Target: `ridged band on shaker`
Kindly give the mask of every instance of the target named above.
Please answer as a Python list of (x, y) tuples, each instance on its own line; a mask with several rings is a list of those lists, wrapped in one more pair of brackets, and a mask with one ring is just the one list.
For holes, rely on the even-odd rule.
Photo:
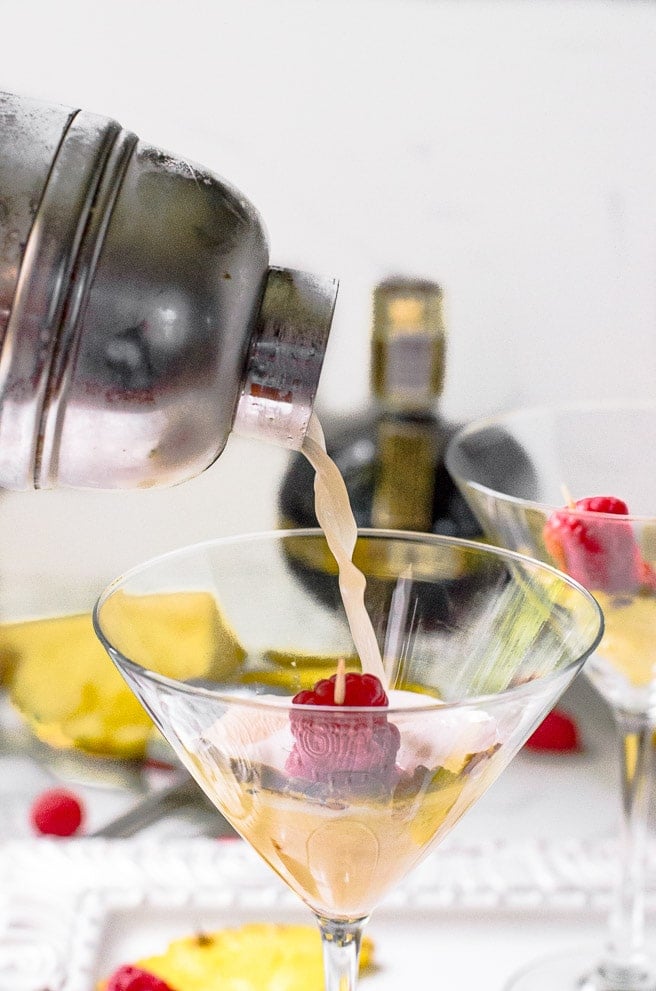
[(49, 106), (5, 92), (0, 92), (0, 353), (3, 344), (24, 252), (50, 170), (63, 136), (75, 112), (69, 108)]
[(135, 134), (120, 128), (112, 122), (113, 141), (107, 141), (106, 153), (74, 262), (58, 333), (55, 339), (40, 427), (35, 463), (34, 481), (37, 488), (49, 488), (57, 485), (60, 438), (68, 388), (75, 370), (75, 357), (78, 350), (81, 320), (101, 249), (124, 174), (138, 140)]
[[(4, 343), (0, 382), (2, 413), (0, 420), (0, 462), (2, 449), (11, 452), (12, 465), (1, 464), (6, 486), (16, 489), (32, 488), (47, 484), (53, 470), (46, 460), (57, 446), (58, 390), (66, 386), (64, 368), (70, 361), (69, 350), (74, 347), (75, 324), (89, 284), (108, 218), (103, 216), (101, 200), (110, 200), (137, 137), (123, 133), (119, 124), (104, 117), (78, 112), (71, 118), (54, 159), (35, 219), (26, 245)], [(52, 415), (47, 406), (54, 402)]]
[(289, 269), (272, 267), (268, 272), (264, 293), (252, 341), (233, 425), (234, 433), (271, 442), (292, 449), (300, 449), (306, 433), (323, 362), (338, 290), (338, 282), (334, 279), (320, 279), (310, 274)]

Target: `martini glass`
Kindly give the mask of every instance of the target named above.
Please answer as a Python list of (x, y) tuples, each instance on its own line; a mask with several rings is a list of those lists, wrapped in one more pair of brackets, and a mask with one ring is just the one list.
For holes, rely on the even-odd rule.
[[(361, 933), (375, 907), (400, 880), (425, 857), (496, 778), (570, 682), (597, 643), (603, 623), (597, 604), (587, 591), (552, 568), (500, 549), (429, 535), (362, 530), (353, 559), (366, 576), (366, 604), (383, 657), (389, 701), (388, 707), (298, 704), (291, 697), (344, 666), (348, 674), (361, 671), (340, 598), (335, 563), (320, 530), (297, 530), (216, 540), (176, 551), (126, 573), (101, 594), (93, 616), (97, 633), (121, 673), (196, 781), (239, 833), (314, 913), (322, 935), (327, 991), (355, 989)], [(216, 681), (210, 668), (202, 680), (166, 669), (169, 661), (144, 634), (153, 599), (160, 610), (170, 592), (177, 603), (183, 595), (209, 594), (216, 605)], [(229, 667), (221, 656), (227, 636), (232, 647)], [(180, 629), (180, 648), (194, 630)]]
[[(646, 951), (644, 897), (649, 809), (656, 715), (656, 460), (652, 455), (656, 441), (656, 406), (652, 404), (593, 404), (571, 403), (518, 410), (467, 426), (454, 437), (447, 453), (447, 466), (491, 540), (557, 566), (587, 585), (604, 610), (605, 634), (584, 670), (613, 713), (617, 730), (621, 775), (621, 826), (615, 892), (610, 913), (605, 949), (574, 954), (560, 954), (531, 966), (510, 983), (514, 991), (585, 989), (589, 991), (652, 991), (656, 986), (656, 970)], [(616, 496), (626, 503), (632, 515), (579, 510), (575, 502), (594, 496)]]

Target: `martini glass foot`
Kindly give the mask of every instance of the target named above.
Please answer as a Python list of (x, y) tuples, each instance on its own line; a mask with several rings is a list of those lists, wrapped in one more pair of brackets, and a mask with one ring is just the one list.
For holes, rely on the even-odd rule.
[(656, 977), (653, 971), (647, 964), (643, 966), (637, 965), (630, 969), (599, 966), (599, 954), (598, 947), (591, 946), (586, 948), (553, 954), (534, 961), (511, 978), (503, 991), (656, 991)]

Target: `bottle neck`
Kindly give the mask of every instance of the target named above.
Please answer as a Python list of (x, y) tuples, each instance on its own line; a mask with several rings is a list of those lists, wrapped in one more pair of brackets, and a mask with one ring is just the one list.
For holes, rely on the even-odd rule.
[(372, 525), (378, 527), (430, 531), (432, 525), (435, 478), (436, 469), (444, 454), (444, 439), (435, 418), (430, 415), (415, 417), (393, 415), (381, 417), (377, 426), (376, 447), (376, 465), (372, 504)]
[(436, 408), (443, 386), (443, 357), (442, 348), (436, 346), (436, 341), (427, 335), (417, 334), (380, 341), (374, 338), (372, 346), (371, 390), (373, 396), (382, 408), (391, 412), (418, 414), (428, 413)]

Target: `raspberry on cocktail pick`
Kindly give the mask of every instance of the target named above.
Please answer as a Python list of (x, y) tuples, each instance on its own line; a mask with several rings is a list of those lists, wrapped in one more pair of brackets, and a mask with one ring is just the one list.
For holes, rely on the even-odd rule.
[(295, 743), (284, 767), (290, 776), (314, 782), (336, 783), (338, 777), (349, 776), (352, 785), (376, 791), (389, 786), (395, 775), (395, 763), (400, 741), (398, 727), (388, 721), (386, 714), (378, 711), (388, 706), (389, 700), (380, 680), (375, 675), (350, 672), (345, 674), (345, 664), (341, 658), (336, 674), (330, 678), (319, 680), (312, 689), (298, 692), (291, 703), (301, 706), (318, 706), (344, 709), (351, 707), (374, 710), (370, 716), (367, 712), (357, 712), (337, 719), (324, 710), (314, 713), (301, 709), (290, 713), (290, 724)]
[(389, 701), (381, 682), (375, 675), (352, 672), (346, 673), (344, 658), (339, 658), (336, 674), (327, 679), (319, 679), (313, 688), (300, 691), (292, 698), (294, 704), (339, 706), (337, 705), (376, 707), (387, 706)]
[(643, 559), (635, 539), (631, 523), (608, 519), (609, 516), (628, 516), (628, 505), (622, 500), (613, 496), (593, 496), (573, 501), (569, 496), (566, 507), (550, 514), (542, 532), (545, 548), (558, 568), (592, 590), (610, 593), (633, 592), (642, 585), (651, 583), (652, 569)]

